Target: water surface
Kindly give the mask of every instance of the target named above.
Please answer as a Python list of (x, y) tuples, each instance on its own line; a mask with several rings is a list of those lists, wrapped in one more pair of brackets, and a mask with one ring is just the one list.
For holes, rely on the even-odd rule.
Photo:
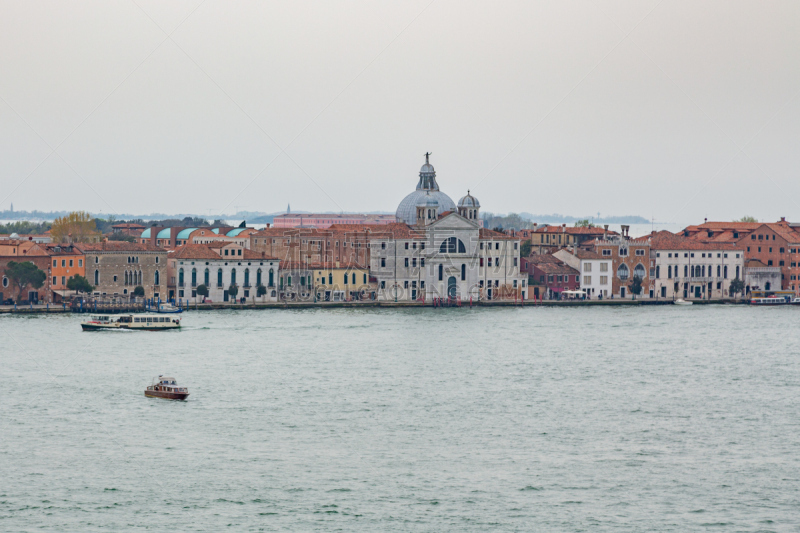
[[(0, 531), (105, 531), (169, 529), (204, 531), (340, 530), (345, 531), (783, 531), (800, 529), (800, 436), (798, 398), (800, 383), (800, 310), (697, 305), (690, 307), (439, 309), (414, 310), (338, 309), (189, 312), (180, 332), (80, 332), (80, 316), (0, 316), (0, 375), (5, 393), (0, 404)], [(191, 389), (190, 400), (178, 402), (144, 398), (143, 390), (157, 374), (172, 375)]]

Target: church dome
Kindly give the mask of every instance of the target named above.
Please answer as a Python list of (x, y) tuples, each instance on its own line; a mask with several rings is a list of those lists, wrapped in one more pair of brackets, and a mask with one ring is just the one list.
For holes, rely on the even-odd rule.
[(419, 181), (415, 190), (404, 198), (400, 203), (396, 212), (397, 221), (412, 225), (416, 223), (416, 207), (421, 206), (427, 206), (428, 204), (420, 202), (427, 202), (432, 199), (439, 208), (439, 212), (452, 211), (456, 210), (455, 202), (446, 194), (440, 191), (435, 178), (435, 171), (433, 166), (429, 162), (429, 153), (426, 154), (426, 162), (422, 167), (419, 174)]
[(468, 194), (460, 199), (458, 203), (458, 207), (479, 208), (480, 204), (478, 200), (468, 192)]
[(424, 196), (420, 197), (416, 204), (417, 207), (438, 207), (439, 203), (435, 197), (431, 196), (428, 191)]

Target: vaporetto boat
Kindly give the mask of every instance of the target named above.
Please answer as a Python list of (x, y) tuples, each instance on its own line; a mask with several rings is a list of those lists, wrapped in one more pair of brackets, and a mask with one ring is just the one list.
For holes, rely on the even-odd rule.
[(82, 329), (86, 331), (108, 330), (121, 329), (155, 331), (180, 328), (180, 317), (174, 315), (154, 314), (120, 314), (116, 315), (102, 314), (91, 315), (88, 320), (81, 323)]

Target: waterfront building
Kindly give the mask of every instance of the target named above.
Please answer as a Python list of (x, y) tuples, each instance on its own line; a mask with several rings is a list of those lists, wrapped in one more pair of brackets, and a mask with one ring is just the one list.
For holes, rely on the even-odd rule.
[(369, 265), (369, 254), (368, 241), (372, 231), (384, 231), (388, 225), (376, 226), (347, 226), (335, 224), (325, 229), (309, 228), (267, 228), (250, 234), (250, 248), (257, 252), (263, 252), (272, 257), (277, 257), (284, 261), (307, 263), (353, 263), (365, 266)]
[(468, 301), (506, 299), (524, 299), (528, 297), (527, 278), (520, 271), (519, 238), (480, 227), (480, 202), (468, 192), (457, 204), (439, 189), (434, 168), (426, 155), (426, 161), (420, 171), (416, 190), (402, 200), (396, 212), (397, 222), (369, 232), (369, 271), (377, 283), (377, 299), (404, 301), (430, 301), (435, 298)]
[(588, 297), (599, 297), (608, 298), (612, 289), (612, 263), (611, 259), (591, 251), (573, 247), (555, 252), (553, 256), (562, 261), (580, 273), (579, 282), (579, 288), (585, 291)]
[(143, 286), (146, 298), (164, 299), (167, 295), (166, 290), (167, 253), (165, 249), (148, 244), (134, 243), (122, 241), (106, 241), (98, 243), (76, 243), (74, 246), (83, 253), (85, 261), (85, 270), (88, 281), (95, 286), (94, 296), (103, 297), (130, 297), (137, 286)]
[[(650, 234), (650, 257), (653, 274), (652, 282), (656, 298), (677, 298), (716, 299), (730, 297), (730, 283), (736, 278), (742, 280), (745, 269), (744, 253), (735, 242), (704, 242), (674, 234), (668, 231), (661, 231)], [(778, 282), (780, 272), (778, 268)]]
[(581, 273), (550, 253), (531, 256), (527, 258), (526, 264), (530, 281), (530, 289), (534, 299), (560, 300), (564, 290), (574, 291), (578, 289), (580, 285), (579, 278)]
[(591, 243), (592, 251), (611, 261), (611, 277), (612, 285), (609, 297), (633, 299), (635, 295), (631, 293), (630, 288), (634, 278), (638, 278), (641, 283), (641, 292), (639, 297), (654, 297), (654, 290), (651, 285), (654, 269), (649, 269), (650, 261), (650, 242), (649, 237), (639, 238), (629, 238), (629, 226), (621, 225), (621, 234), (617, 235), (606, 233), (604, 237), (598, 238)]
[(779, 266), (769, 266), (756, 259), (749, 259), (745, 261), (744, 274), (745, 294), (749, 294), (752, 291), (770, 291), (781, 290), (782, 284), (782, 268)]
[(17, 300), (19, 293), (19, 288), (10, 280), (6, 274), (6, 269), (9, 263), (13, 261), (18, 263), (31, 262), (46, 274), (46, 278), (42, 287), (35, 289), (29, 286), (24, 288), (21, 300), (24, 303), (32, 302), (36, 303), (53, 302), (53, 295), (51, 289), (51, 269), (49, 256), (42, 254), (28, 257), (24, 253), (22, 257), (14, 256), (0, 256), (0, 303), (10, 299)]
[(343, 263), (330, 263), (312, 264), (313, 287), (315, 292), (317, 301), (348, 301), (376, 299), (377, 282), (371, 284), (369, 270), (366, 266), (355, 263)]
[[(773, 223), (727, 222), (707, 222), (694, 226), (689, 226), (683, 230), (683, 235), (694, 240), (708, 243), (723, 242), (736, 243), (743, 252), (746, 261), (754, 260), (764, 265), (751, 268), (778, 268), (780, 272), (780, 288), (784, 290), (792, 290), (800, 296), (800, 224), (787, 222), (784, 216), (778, 221)], [(778, 288), (773, 279), (773, 274), (763, 271), (752, 277), (754, 286), (757, 282), (763, 291), (765, 283), (769, 282), (773, 290)], [(752, 288), (746, 279), (746, 289)]]
[(334, 225), (379, 225), (392, 223), (396, 221), (395, 215), (371, 214), (347, 214), (313, 213), (304, 214), (298, 213), (287, 213), (273, 217), (272, 228), (313, 228), (324, 229)]
[[(280, 263), (278, 259), (270, 257), (265, 254), (253, 252), (235, 242), (216, 242), (209, 244), (185, 244), (170, 252), (168, 256), (168, 292), (165, 296), (170, 300), (179, 299), (192, 301), (202, 299), (197, 294), (197, 287), (204, 284), (209, 290), (208, 298), (213, 302), (228, 302), (234, 299), (228, 291), (234, 285), (238, 290), (235, 298), (259, 302), (278, 301), (277, 284), (280, 274)], [(266, 293), (259, 297), (257, 291), (259, 285), (266, 287)]]
[(616, 233), (603, 228), (595, 227), (569, 227), (565, 224), (557, 225), (542, 225), (534, 224), (533, 229), (517, 231), (517, 233), (523, 241), (530, 241), (532, 246), (532, 254), (543, 254), (552, 253), (562, 248), (580, 246), (595, 239), (610, 235), (616, 235)]
[(58, 244), (37, 244), (27, 252), (27, 256), (30, 257), (35, 255), (48, 257), (50, 262), (50, 269), (48, 276), (50, 281), (49, 286), (53, 294), (51, 301), (56, 302), (61, 298), (67, 297), (76, 293), (67, 289), (67, 283), (71, 277), (78, 275), (85, 277), (85, 256), (74, 244)]

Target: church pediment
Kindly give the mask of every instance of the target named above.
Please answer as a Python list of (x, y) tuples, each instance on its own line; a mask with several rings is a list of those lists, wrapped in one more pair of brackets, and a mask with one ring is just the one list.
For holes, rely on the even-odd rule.
[(477, 222), (473, 222), (455, 213), (450, 213), (442, 218), (441, 218), (429, 225), (429, 227), (438, 230), (478, 230), (479, 228)]

